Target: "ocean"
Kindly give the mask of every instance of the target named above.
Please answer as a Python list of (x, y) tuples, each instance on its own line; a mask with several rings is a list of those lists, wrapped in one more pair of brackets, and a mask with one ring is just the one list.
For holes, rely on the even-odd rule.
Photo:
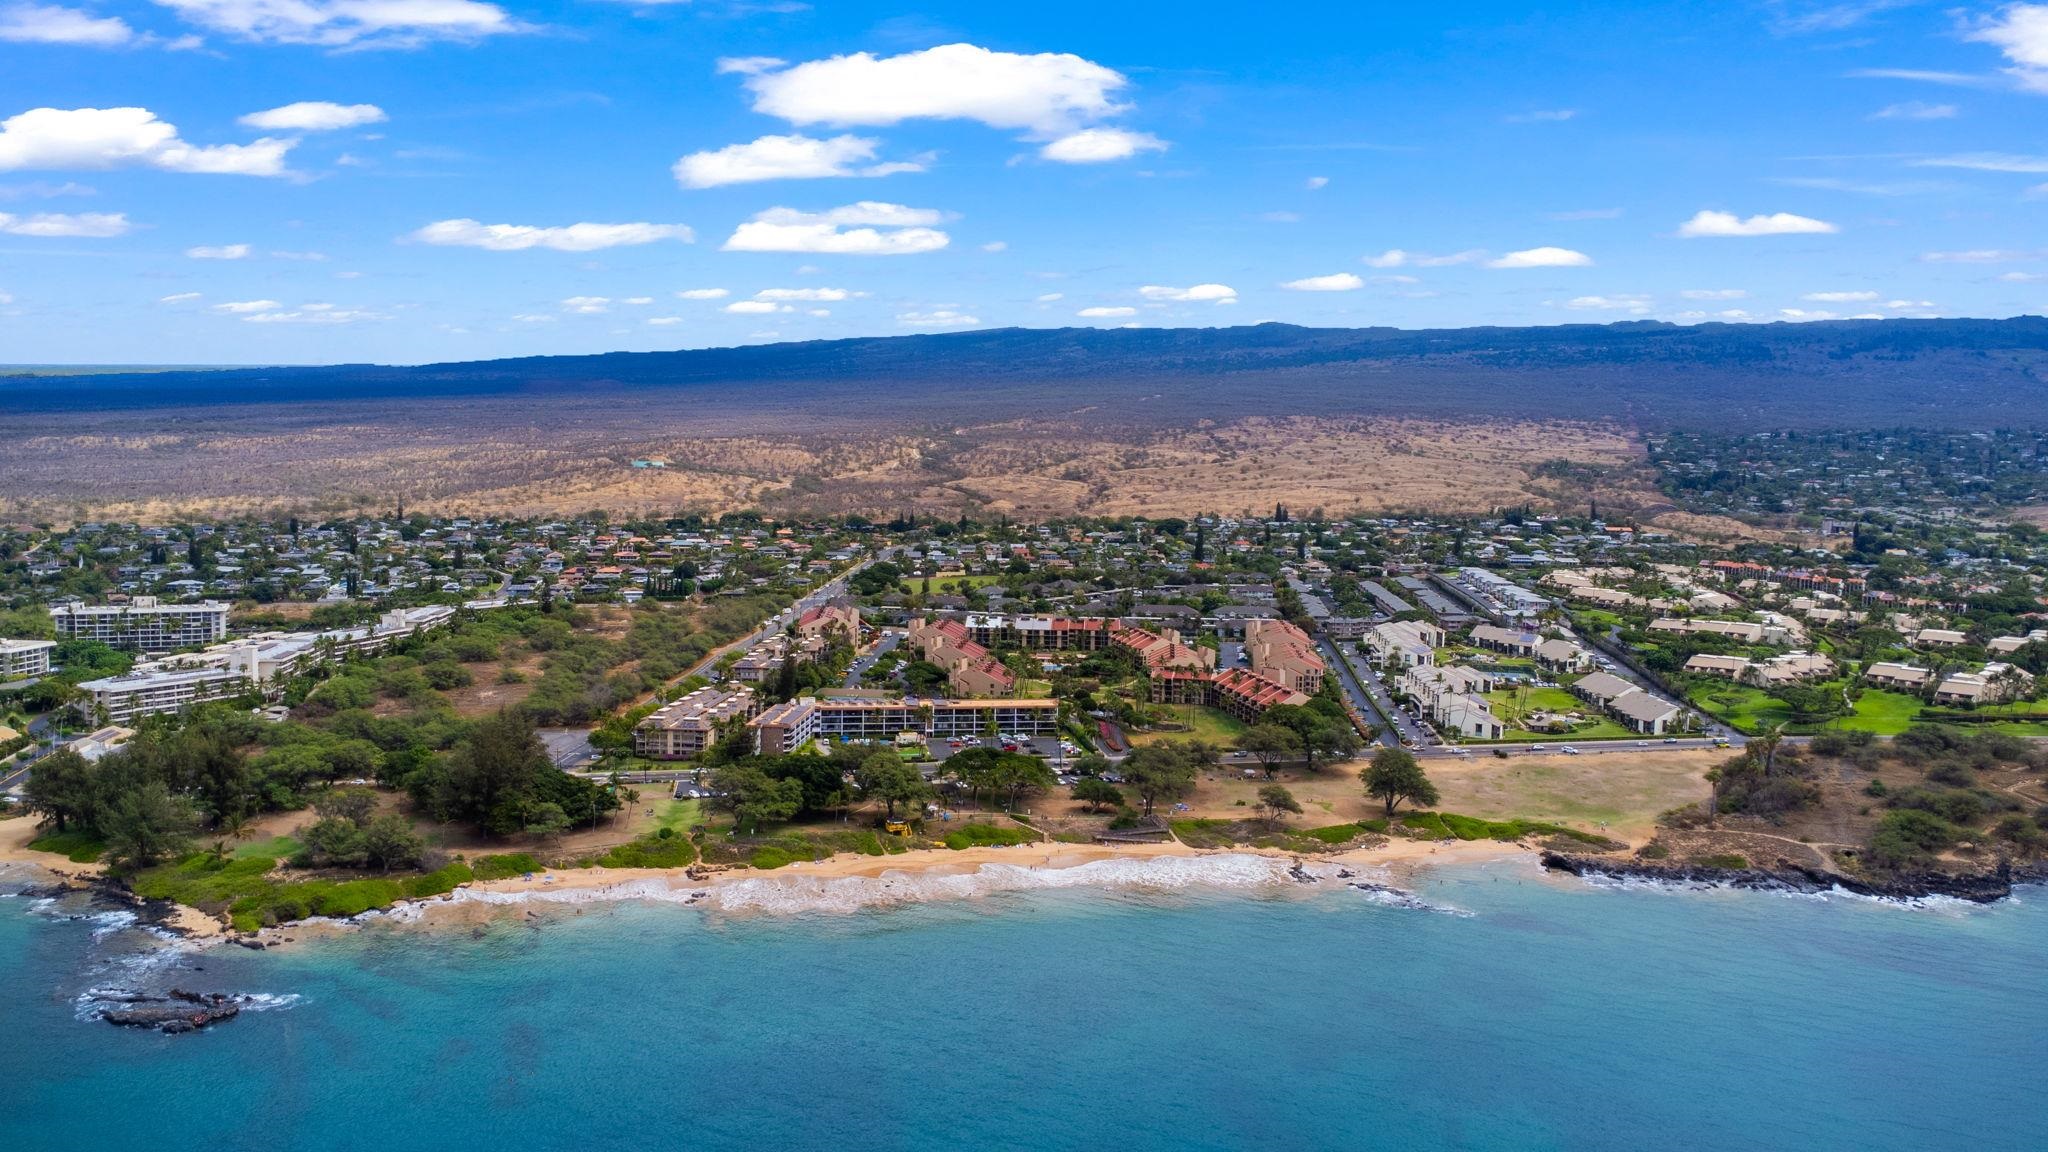
[[(479, 929), (376, 925), (269, 953), (168, 950), (115, 915), (18, 896), (0, 900), (0, 1149), (39, 1150), (781, 1149), (1779, 1150), (2040, 1150), (2048, 1138), (2048, 890), (1989, 907), (1585, 883), (1510, 858), (1425, 872), (1411, 901), (1337, 884), (1023, 889), (886, 907), (744, 913), (635, 901), (515, 910)], [(80, 1008), (88, 988), (137, 983), (264, 994), (258, 1010), (196, 1035), (168, 1036), (109, 1027)]]

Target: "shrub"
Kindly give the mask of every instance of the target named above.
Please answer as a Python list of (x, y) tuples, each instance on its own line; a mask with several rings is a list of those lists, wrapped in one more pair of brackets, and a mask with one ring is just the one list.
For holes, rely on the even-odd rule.
[(1697, 864), (1706, 868), (1728, 870), (1740, 870), (1749, 868), (1749, 860), (1739, 853), (1722, 853), (1698, 857)]
[(794, 858), (789, 853), (778, 847), (770, 845), (761, 847), (754, 852), (749, 859), (750, 866), (757, 869), (770, 870), (782, 867), (792, 862)]
[(528, 853), (480, 856), (472, 865), (474, 878), (480, 881), (499, 880), (544, 870), (544, 865)]

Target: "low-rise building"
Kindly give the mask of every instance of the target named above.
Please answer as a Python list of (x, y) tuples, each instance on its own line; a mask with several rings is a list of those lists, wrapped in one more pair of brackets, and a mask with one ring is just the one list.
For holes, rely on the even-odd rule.
[(1932, 628), (1921, 628), (1910, 640), (1912, 646), (1922, 648), (1950, 648), (1962, 646), (1967, 642), (1967, 635), (1962, 631)]
[(856, 698), (802, 697), (763, 709), (748, 722), (754, 734), (756, 752), (767, 755), (793, 752), (813, 740), (889, 742), (902, 732), (914, 732), (929, 738), (978, 737), (990, 730), (1027, 736), (1050, 735), (1058, 731), (1058, 701), (1050, 699), (923, 699), (911, 697)]
[(708, 686), (696, 690), (662, 707), (642, 720), (634, 729), (634, 750), (636, 755), (654, 759), (686, 759), (702, 754), (716, 741), (722, 728), (735, 721), (751, 718), (758, 709), (754, 691), (750, 687), (724, 688)]
[(1393, 663), (1400, 668), (1435, 665), (1435, 649), (1446, 644), (1446, 634), (1443, 628), (1429, 621), (1392, 621), (1374, 626), (1359, 642), (1375, 665)]
[(1199, 705), (1217, 708), (1248, 725), (1258, 724), (1269, 709), (1277, 705), (1305, 706), (1311, 700), (1308, 695), (1243, 668), (1230, 668), (1219, 672), (1164, 669), (1150, 678), (1151, 699), (1156, 703)]
[(1930, 669), (1902, 663), (1888, 662), (1878, 662), (1870, 665), (1864, 671), (1863, 678), (1867, 683), (1883, 688), (1917, 691), (1925, 685), (1932, 673)]
[(15, 680), (47, 674), (51, 665), (51, 654), (56, 646), (52, 641), (18, 639), (0, 639), (0, 681)]
[(1244, 649), (1254, 673), (1303, 693), (1313, 693), (1320, 690), (1327, 667), (1309, 636), (1296, 626), (1284, 620), (1254, 620), (1247, 625)]
[(241, 670), (225, 667), (164, 668), (152, 666), (119, 676), (83, 682), (77, 686), (81, 693), (79, 708), (84, 714), (117, 725), (128, 725), (145, 716), (179, 712), (200, 703), (247, 695), (257, 688)]
[(1684, 666), (1684, 671), (1691, 674), (1717, 677), (1734, 681), (1744, 680), (1753, 665), (1748, 659), (1736, 656), (1701, 653), (1689, 657)]
[(2028, 673), (2010, 664), (1995, 662), (1986, 664), (1976, 673), (1960, 672), (1949, 675), (1935, 689), (1933, 699), (1937, 704), (1968, 705), (2006, 703), (2021, 698), (2033, 689), (2034, 678)]

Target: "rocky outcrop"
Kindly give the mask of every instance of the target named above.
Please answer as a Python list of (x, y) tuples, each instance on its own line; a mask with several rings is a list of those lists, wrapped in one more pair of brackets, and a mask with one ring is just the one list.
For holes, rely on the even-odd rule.
[(2014, 868), (2004, 861), (1988, 872), (1959, 874), (1930, 871), (1892, 874), (1881, 878), (1856, 877), (1779, 860), (1770, 868), (1715, 868), (1679, 863), (1666, 864), (1633, 858), (1588, 856), (1545, 851), (1540, 859), (1545, 868), (1577, 875), (1640, 879), (1667, 883), (1712, 885), (1746, 889), (1818, 893), (1838, 890), (1885, 899), (1914, 899), (1940, 895), (1985, 904), (2009, 897), (2016, 882), (2035, 882), (2047, 878), (2039, 867)]
[(100, 1018), (114, 1025), (153, 1029), (169, 1034), (189, 1033), (235, 1016), (241, 1011), (241, 998), (219, 993), (196, 993), (175, 989), (167, 993), (119, 992), (103, 992), (94, 994), (104, 1005), (99, 1011)]

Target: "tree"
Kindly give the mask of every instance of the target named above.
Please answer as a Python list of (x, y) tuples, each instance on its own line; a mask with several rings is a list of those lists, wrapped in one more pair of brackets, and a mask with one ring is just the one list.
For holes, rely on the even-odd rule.
[(883, 750), (874, 753), (864, 759), (856, 771), (856, 783), (865, 798), (884, 802), (888, 817), (893, 818), (899, 804), (913, 805), (929, 799), (936, 794), (915, 766), (907, 763), (894, 752)]
[(1239, 747), (1259, 761), (1268, 779), (1273, 777), (1280, 761), (1301, 756), (1306, 748), (1302, 738), (1292, 729), (1279, 724), (1261, 723), (1250, 728), (1239, 741)]
[(96, 798), (91, 765), (71, 749), (65, 748), (51, 754), (35, 765), (24, 788), (28, 810), (40, 814), (60, 832), (68, 831), (75, 825), (92, 825)]
[(1072, 787), (1071, 798), (1084, 803), (1090, 812), (1100, 812), (1106, 807), (1120, 807), (1124, 801), (1123, 793), (1116, 786), (1097, 777), (1081, 777)]
[(545, 841), (558, 837), (571, 826), (572, 820), (560, 805), (549, 800), (529, 806), (525, 813), (525, 831)]
[(1158, 801), (1179, 799), (1193, 789), (1197, 776), (1197, 765), (1171, 745), (1160, 744), (1134, 749), (1124, 764), (1123, 775), (1142, 800), (1145, 812), (1150, 815)]
[(803, 799), (803, 782), (794, 778), (778, 780), (770, 776), (755, 763), (739, 763), (714, 769), (711, 781), (713, 809), (732, 816), (735, 830), (753, 834), (763, 822), (789, 821), (801, 810)]
[(197, 820), (188, 801), (173, 794), (162, 781), (151, 780), (116, 797), (103, 821), (110, 865), (117, 872), (132, 872), (188, 852)]
[(1300, 814), (1303, 810), (1302, 806), (1286, 787), (1278, 784), (1266, 784), (1259, 790), (1255, 806), (1269, 822), (1278, 822), (1283, 813)]
[(1399, 803), (1406, 800), (1419, 807), (1434, 805), (1440, 800), (1438, 791), (1412, 753), (1400, 748), (1383, 748), (1374, 755), (1369, 765), (1359, 773), (1367, 796), (1383, 800), (1388, 818), (1393, 816)]

